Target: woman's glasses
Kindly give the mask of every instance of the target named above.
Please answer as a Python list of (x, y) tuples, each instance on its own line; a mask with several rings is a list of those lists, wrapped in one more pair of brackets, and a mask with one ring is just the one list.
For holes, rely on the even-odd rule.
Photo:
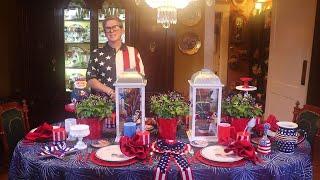
[(115, 25), (110, 27), (105, 27), (105, 31), (108, 33), (109, 33), (120, 30), (122, 27), (119, 25)]

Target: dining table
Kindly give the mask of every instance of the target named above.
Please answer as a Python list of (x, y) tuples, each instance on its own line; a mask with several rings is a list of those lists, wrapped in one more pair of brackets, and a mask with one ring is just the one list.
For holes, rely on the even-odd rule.
[[(100, 179), (143, 180), (154, 179), (157, 165), (160, 160), (160, 156), (156, 152), (150, 153), (151, 157), (147, 160), (142, 160), (130, 165), (119, 167), (111, 167), (98, 165), (90, 160), (90, 155), (98, 150), (90, 145), (98, 140), (93, 140), (85, 139), (84, 142), (88, 143), (88, 148), (71, 153), (63, 158), (47, 157), (42, 157), (39, 153), (44, 146), (53, 142), (41, 142), (25, 143), (23, 140), (18, 143), (14, 151), (9, 170), (9, 179), (55, 179), (65, 179), (72, 180), (91, 179), (95, 180)], [(183, 156), (188, 160), (192, 173), (192, 178), (197, 180), (216, 179), (224, 179), (247, 180), (264, 179), (268, 180), (273, 179), (277, 180), (296, 179), (312, 179), (311, 148), (310, 144), (306, 140), (298, 145), (293, 153), (289, 154), (278, 151), (275, 145), (272, 145), (272, 152), (266, 155), (258, 155), (261, 161), (256, 163), (249, 161), (245, 161), (242, 165), (234, 167), (225, 167), (208, 165), (200, 162), (196, 155), (201, 148), (192, 147), (189, 152)], [(182, 179), (182, 176), (176, 164), (171, 161), (167, 173), (166, 179), (171, 180)], [(177, 139), (182, 142), (189, 143), (187, 136), (183, 128), (178, 130)], [(103, 137), (113, 144), (118, 144), (114, 142), (115, 133), (106, 133)], [(67, 146), (74, 147), (75, 141), (67, 141)], [(156, 134), (152, 133), (151, 141), (156, 140)], [(217, 144), (213, 142), (208, 146)]]

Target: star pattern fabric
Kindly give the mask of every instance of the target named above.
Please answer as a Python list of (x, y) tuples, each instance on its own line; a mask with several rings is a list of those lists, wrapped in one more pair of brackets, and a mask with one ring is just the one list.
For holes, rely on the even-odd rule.
[[(101, 82), (103, 84), (113, 89), (114, 89), (113, 85), (116, 79), (116, 65), (115, 60), (116, 54), (116, 50), (111, 47), (110, 47), (107, 43), (105, 47), (96, 49), (92, 51), (89, 62), (86, 75), (87, 81), (90, 79), (95, 78)], [(97, 92), (92, 89), (93, 94), (102, 94)], [(122, 45), (121, 49), (125, 48), (125, 45)]]
[[(105, 47), (96, 49), (92, 51), (88, 65), (87, 69), (86, 78), (87, 81), (94, 78), (101, 82), (103, 84), (113, 89), (114, 89), (113, 83), (115, 83), (117, 75), (118, 75), (124, 71), (131, 69), (135, 69), (139, 72), (144, 75), (144, 67), (139, 53), (137, 49), (133, 47), (127, 46), (124, 44), (122, 44), (119, 50), (113, 48), (106, 43)], [(108, 95), (98, 91), (94, 89), (91, 89), (92, 93), (97, 95), (106, 96)]]

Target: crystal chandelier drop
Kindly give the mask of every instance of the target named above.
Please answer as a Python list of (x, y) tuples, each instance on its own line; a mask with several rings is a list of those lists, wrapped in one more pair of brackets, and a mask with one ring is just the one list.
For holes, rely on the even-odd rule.
[(161, 23), (164, 28), (169, 28), (171, 24), (176, 24), (177, 22), (177, 9), (181, 9), (186, 7), (189, 3), (189, 2), (193, 0), (145, 0), (145, 1), (150, 7), (158, 9), (157, 10), (157, 23)]

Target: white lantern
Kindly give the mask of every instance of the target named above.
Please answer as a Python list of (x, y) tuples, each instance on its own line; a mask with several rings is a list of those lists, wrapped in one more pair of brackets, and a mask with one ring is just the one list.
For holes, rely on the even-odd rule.
[(219, 77), (214, 74), (211, 70), (203, 69), (199, 71), (192, 75), (191, 80), (188, 80), (190, 87), (189, 95), (190, 101), (190, 109), (189, 128), (187, 132), (190, 141), (200, 140), (209, 141), (217, 141), (217, 134), (218, 129), (217, 127), (220, 122), (221, 116), (221, 108), (222, 90), (223, 84), (221, 84)]
[(145, 87), (147, 82), (144, 78), (144, 76), (136, 71), (126, 71), (118, 75), (117, 80), (114, 84), (115, 88), (116, 112), (116, 137), (115, 142), (119, 142), (121, 136), (123, 136), (124, 128), (124, 123), (129, 122), (133, 122), (137, 123), (137, 129), (140, 129), (142, 132), (145, 128)]

